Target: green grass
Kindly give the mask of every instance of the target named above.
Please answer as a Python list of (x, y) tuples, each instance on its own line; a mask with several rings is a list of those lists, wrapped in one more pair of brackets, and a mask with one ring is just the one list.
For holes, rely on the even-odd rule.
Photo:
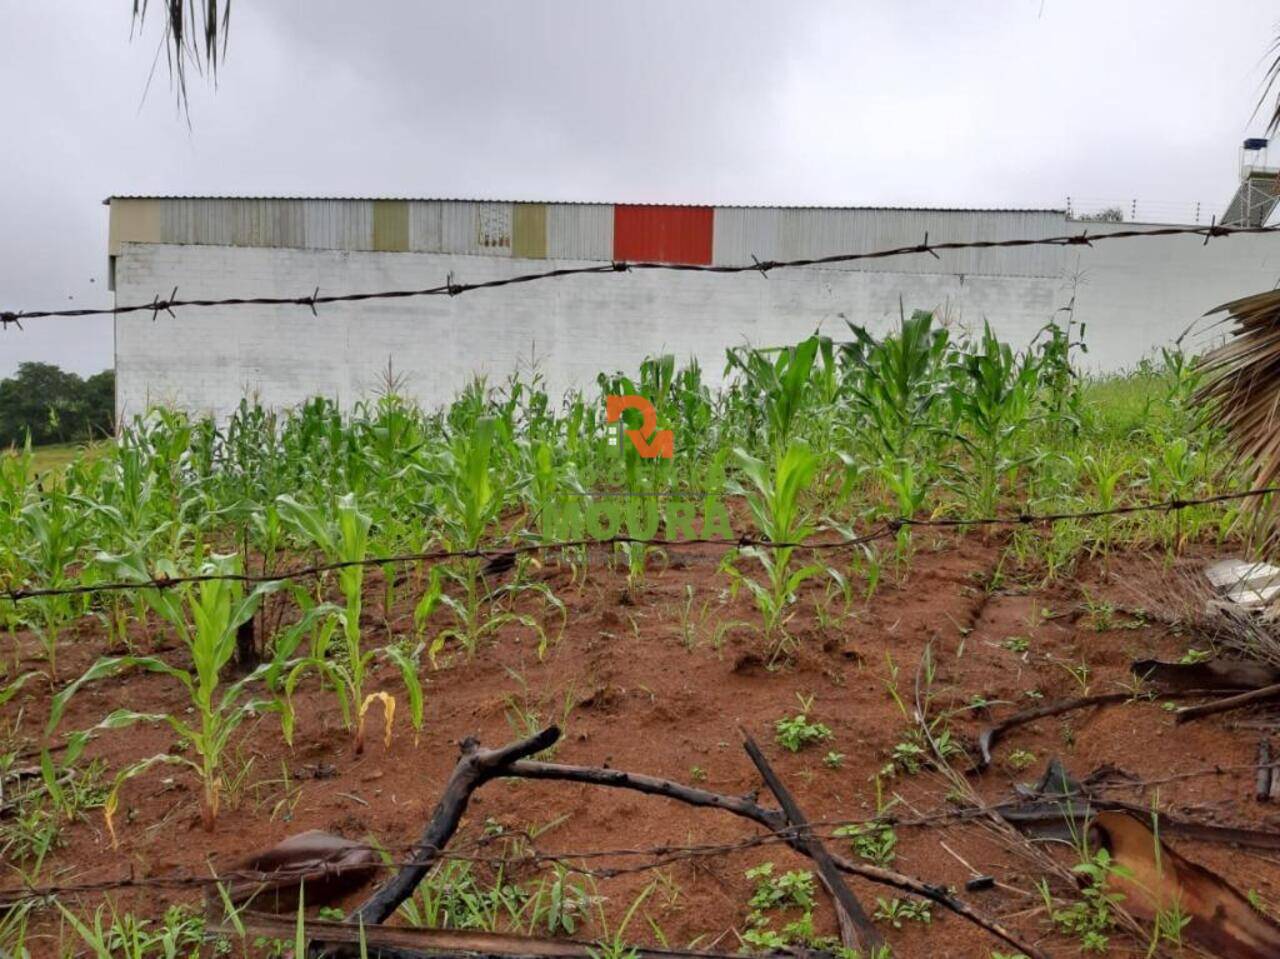
[(1124, 436), (1136, 429), (1150, 426), (1152, 417), (1159, 415), (1161, 404), (1177, 386), (1174, 377), (1163, 374), (1135, 372), (1126, 374), (1086, 379), (1081, 394), (1084, 406), (1097, 414), (1096, 426), (1102, 431), (1117, 436)]
[[(59, 472), (82, 454), (89, 459), (95, 459), (111, 446), (110, 440), (88, 443), (80, 442), (48, 445), (34, 448), (31, 473), (32, 479), (52, 471)], [(0, 454), (7, 456), (19, 455), (15, 450), (8, 450)]]

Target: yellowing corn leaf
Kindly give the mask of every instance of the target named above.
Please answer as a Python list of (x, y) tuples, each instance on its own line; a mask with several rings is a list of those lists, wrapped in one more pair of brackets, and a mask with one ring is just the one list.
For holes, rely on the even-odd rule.
[(380, 700), (384, 707), (384, 746), (389, 748), (391, 743), (393, 718), (396, 704), (395, 698), (384, 690), (368, 694), (359, 708), (356, 739), (357, 743), (357, 751), (362, 750), (364, 735), (364, 726), (368, 709), (375, 700)]

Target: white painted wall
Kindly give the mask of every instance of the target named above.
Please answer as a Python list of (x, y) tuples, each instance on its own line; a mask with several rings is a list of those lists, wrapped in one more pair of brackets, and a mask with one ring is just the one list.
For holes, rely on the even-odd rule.
[[(927, 274), (811, 269), (728, 275), (652, 272), (567, 278), (462, 295), (322, 306), (318, 319), (299, 307), (186, 308), (173, 317), (143, 313), (121, 315), (116, 322), (118, 411), (127, 416), (159, 403), (225, 416), (247, 395), (281, 408), (322, 393), (346, 405), (378, 388), (389, 361), (412, 395), (427, 406), (446, 402), (476, 374), (492, 383), (535, 362), (555, 395), (574, 385), (592, 386), (600, 370), (634, 370), (645, 356), (669, 351), (681, 359), (696, 356), (713, 382), (722, 374), (725, 347), (746, 342), (763, 347), (793, 342), (818, 329), (844, 339), (846, 318), (880, 332), (897, 320), (900, 298), (906, 309), (936, 309), (951, 324), (974, 329), (987, 317), (1003, 338), (1022, 346), (1076, 293), (1076, 320), (1087, 322), (1091, 367), (1103, 370), (1125, 369), (1172, 339), (1207, 309), (1236, 296), (1272, 288), (1280, 276), (1280, 236), (1237, 236), (1203, 245), (1200, 238), (1121, 240), (1085, 247), (1055, 248), (1062, 265), (1053, 276), (985, 276), (951, 272)], [(473, 282), (583, 261), (418, 253), (386, 253), (125, 243), (116, 262), (117, 303), (145, 302), (178, 286), (181, 298), (274, 295), (427, 287), (440, 284), (451, 271), (458, 282)], [(1076, 232), (1081, 225), (1063, 221), (1061, 233)]]
[[(1231, 300), (1275, 288), (1280, 281), (1280, 235), (1239, 235), (1211, 239), (1206, 246), (1202, 236), (1157, 237), (1106, 241), (1091, 247), (1063, 247), (1063, 274), (1069, 291), (1073, 275), (1080, 277), (1076, 293), (1076, 319), (1085, 322), (1091, 368), (1108, 372), (1130, 367), (1174, 340), (1194, 324), (1194, 329), (1184, 342), (1185, 347), (1199, 352), (1220, 338), (1222, 330), (1212, 328), (1218, 318), (1203, 319), (1205, 313)], [(1079, 223), (1071, 221), (1067, 233), (1076, 233), (1085, 226), (1093, 234), (1132, 228), (1157, 228), (1161, 225)]]

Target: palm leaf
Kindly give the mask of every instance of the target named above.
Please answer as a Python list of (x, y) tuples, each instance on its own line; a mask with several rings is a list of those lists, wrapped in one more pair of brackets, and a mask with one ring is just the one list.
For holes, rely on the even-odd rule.
[[(187, 103), (186, 70), (189, 61), (201, 75), (206, 72), (215, 81), (220, 60), (225, 58), (229, 32), (230, 0), (157, 0), (163, 10), (164, 32), (162, 43), (170, 74), (182, 105)], [(134, 28), (140, 30), (144, 24), (151, 4), (150, 0), (133, 0), (132, 15)]]
[[(1231, 326), (1228, 340), (1199, 361), (1206, 378), (1193, 399), (1203, 416), (1225, 432), (1234, 464), (1240, 467), (1253, 489), (1274, 486), (1280, 478), (1280, 289), (1238, 299), (1210, 311), (1208, 315), (1227, 313), (1222, 322)], [(1245, 511), (1252, 518), (1254, 542), (1264, 548), (1280, 544), (1280, 532), (1276, 522), (1280, 498), (1268, 496), (1246, 500)]]
[[(1273, 58), (1266, 72), (1261, 95), (1254, 111), (1255, 116), (1262, 108), (1264, 104), (1280, 80), (1280, 37), (1276, 37), (1266, 53)], [(1267, 128), (1268, 135), (1275, 133), (1280, 127), (1280, 96), (1278, 96), (1272, 111)]]

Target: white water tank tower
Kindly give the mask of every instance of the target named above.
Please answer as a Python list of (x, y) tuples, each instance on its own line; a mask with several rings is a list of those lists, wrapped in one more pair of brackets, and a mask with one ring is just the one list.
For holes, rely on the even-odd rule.
[(1259, 227), (1265, 225), (1280, 198), (1280, 168), (1269, 164), (1267, 155), (1269, 140), (1265, 138), (1248, 138), (1243, 141), (1240, 152), (1240, 180), (1239, 185), (1221, 220), (1222, 225), (1244, 227)]

